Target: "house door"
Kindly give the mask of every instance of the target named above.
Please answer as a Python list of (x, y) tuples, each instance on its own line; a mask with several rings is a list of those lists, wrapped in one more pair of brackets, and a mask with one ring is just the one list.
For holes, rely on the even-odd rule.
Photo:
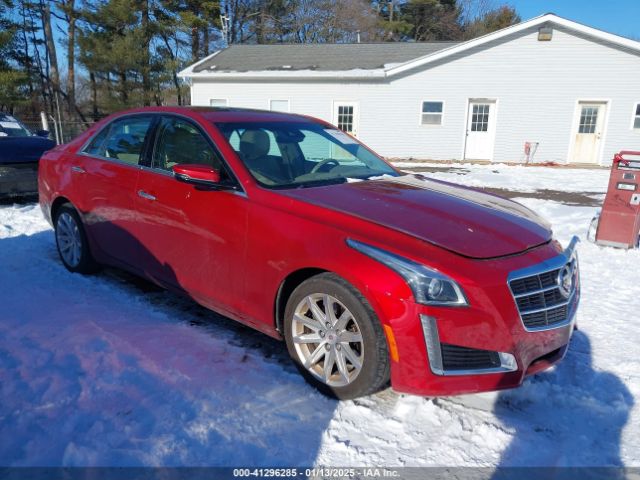
[(492, 160), (495, 136), (495, 127), (496, 105), (495, 101), (487, 100), (470, 101), (469, 106), (466, 135), (465, 152), (464, 158), (475, 160)]
[(576, 163), (599, 163), (600, 150), (602, 134), (605, 125), (606, 109), (606, 103), (602, 102), (579, 102), (575, 113), (574, 126), (573, 142), (569, 161)]
[(334, 102), (333, 122), (338, 128), (351, 135), (357, 138), (358, 132), (358, 104), (355, 102)]

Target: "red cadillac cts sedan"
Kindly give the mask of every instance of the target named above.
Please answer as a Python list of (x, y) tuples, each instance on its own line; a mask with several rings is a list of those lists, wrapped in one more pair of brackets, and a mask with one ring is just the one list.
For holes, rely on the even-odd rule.
[(171, 290), (182, 292), (209, 308), (286, 342), (289, 354), (306, 379), (326, 394), (345, 399), (370, 394), (389, 384), (397, 391), (423, 395), (450, 395), (515, 387), (528, 375), (549, 367), (564, 356), (574, 326), (579, 297), (579, 272), (574, 239), (565, 250), (553, 238), (549, 225), (532, 211), (513, 201), (426, 177), (399, 172), (351, 136), (322, 121), (299, 115), (228, 108), (145, 108), (111, 115), (70, 143), (51, 150), (40, 160), (39, 189), (42, 211), (53, 226), (61, 261), (70, 272), (91, 273), (101, 264), (127, 269)]

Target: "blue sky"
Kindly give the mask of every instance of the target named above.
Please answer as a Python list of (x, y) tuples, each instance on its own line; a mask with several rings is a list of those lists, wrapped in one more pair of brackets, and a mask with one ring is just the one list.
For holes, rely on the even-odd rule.
[(516, 8), (523, 20), (529, 19), (545, 13), (554, 13), (560, 16), (612, 33), (629, 37), (640, 40), (640, 0), (507, 0), (507, 2)]

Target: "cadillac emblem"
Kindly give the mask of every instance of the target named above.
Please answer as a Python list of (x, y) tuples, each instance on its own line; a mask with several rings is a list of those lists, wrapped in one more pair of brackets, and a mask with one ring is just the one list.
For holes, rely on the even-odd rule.
[(574, 286), (575, 268), (575, 262), (572, 261), (566, 265), (559, 271), (557, 281), (559, 289), (560, 294), (567, 300), (570, 296)]

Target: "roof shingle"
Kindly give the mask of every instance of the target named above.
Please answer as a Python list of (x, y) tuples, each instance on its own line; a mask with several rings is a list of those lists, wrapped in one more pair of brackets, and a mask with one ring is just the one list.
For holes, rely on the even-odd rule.
[(358, 69), (369, 70), (381, 69), (391, 64), (399, 64), (437, 52), (457, 44), (457, 42), (440, 42), (418, 43), (395, 42), (390, 43), (326, 44), (277, 44), (255, 45), (232, 45), (193, 68), (193, 72), (214, 71), (240, 72), (278, 70), (288, 71), (297, 70), (342, 71)]

